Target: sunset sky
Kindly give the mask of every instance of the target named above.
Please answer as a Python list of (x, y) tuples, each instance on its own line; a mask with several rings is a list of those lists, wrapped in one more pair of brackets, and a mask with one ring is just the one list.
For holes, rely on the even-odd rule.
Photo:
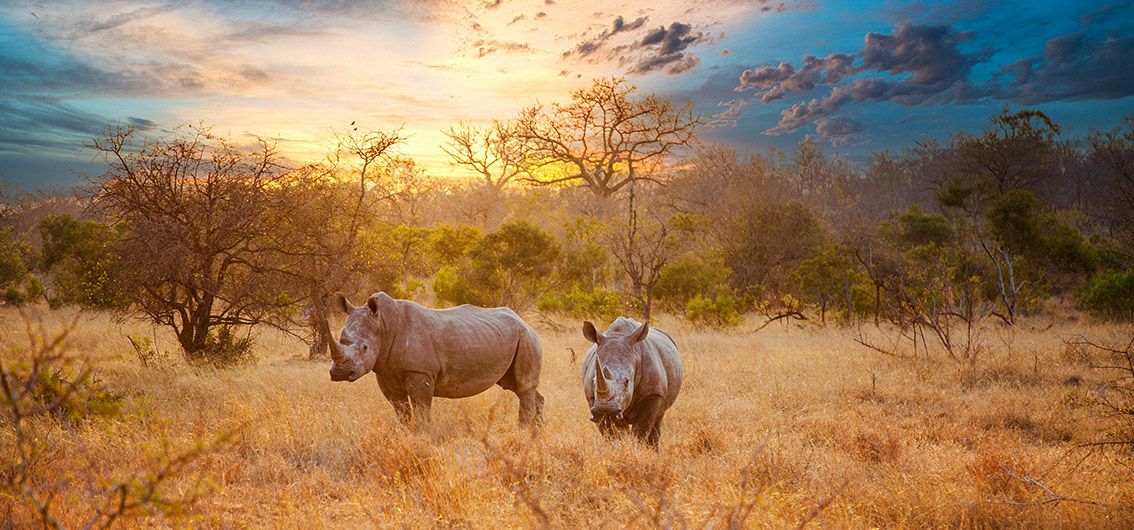
[(277, 139), (282, 152), (295, 161), (320, 158), (329, 150), (334, 130), (345, 130), (352, 121), (373, 130), (403, 127), (409, 138), (401, 150), (438, 177), (455, 174), (440, 148), (443, 130), (464, 120), (476, 123), (511, 117), (530, 103), (562, 101), (596, 76), (623, 75), (642, 90), (693, 102), (709, 122), (700, 139), (752, 150), (791, 146), (810, 134), (828, 150), (855, 161), (875, 150), (904, 147), (917, 139), (942, 138), (958, 130), (980, 130), (1003, 106), (1038, 108), (1052, 115), (1071, 135), (1118, 125), (1122, 115), (1134, 113), (1134, 8), (1131, 1), (915, 1), (647, 1), (497, 0), (492, 2), (299, 0), (277, 2), (204, 0), (184, 2), (56, 1), (29, 2), (0, 0), (0, 179), (25, 189), (72, 186), (101, 168), (83, 146), (110, 124), (130, 124), (153, 135), (183, 123), (213, 123), (217, 132), (245, 142), (257, 135)]

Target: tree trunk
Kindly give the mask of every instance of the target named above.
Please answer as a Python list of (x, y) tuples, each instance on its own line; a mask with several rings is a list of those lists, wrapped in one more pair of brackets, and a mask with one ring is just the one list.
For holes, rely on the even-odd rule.
[(311, 329), (312, 333), (312, 341), (309, 347), (309, 360), (318, 360), (327, 359), (330, 355), (330, 333), (329, 326), (327, 322), (327, 313), (322, 295), (316, 296), (307, 310), (307, 322)]

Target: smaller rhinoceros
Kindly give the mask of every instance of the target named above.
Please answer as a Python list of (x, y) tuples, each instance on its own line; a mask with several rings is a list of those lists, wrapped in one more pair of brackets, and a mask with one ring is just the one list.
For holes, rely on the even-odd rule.
[(656, 449), (659, 442), (662, 419), (666, 411), (675, 402), (684, 378), (684, 369), (676, 344), (669, 335), (658, 329), (651, 329), (648, 323), (640, 324), (632, 319), (620, 316), (608, 328), (605, 334), (599, 334), (591, 322), (583, 322), (583, 336), (594, 344), (586, 354), (582, 372), (584, 392), (590, 408), (592, 420), (607, 437), (629, 427), (637, 437)]

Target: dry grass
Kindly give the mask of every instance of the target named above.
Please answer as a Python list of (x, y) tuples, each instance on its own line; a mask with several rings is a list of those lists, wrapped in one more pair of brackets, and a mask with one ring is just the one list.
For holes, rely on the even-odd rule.
[[(423, 435), (405, 432), (369, 377), (353, 384), (331, 384), (325, 365), (297, 360), (306, 350), (302, 345), (265, 330), (259, 338), (258, 365), (223, 371), (196, 371), (178, 363), (143, 369), (125, 335), (153, 335), (150, 327), (96, 315), (83, 319), (72, 343), (77, 351), (97, 361), (99, 378), (124, 398), (120, 417), (54, 427), (50, 471), (60, 478), (61, 499), (83, 499), (98, 483), (129, 475), (142, 461), (231, 430), (238, 433), (229, 447), (207, 454), (190, 473), (173, 481), (172, 492), (204, 494), (183, 511), (132, 520), (130, 525), (302, 528), (390, 527), (515, 528), (726, 527), (834, 526), (839, 527), (1122, 527), (1134, 520), (1134, 481), (1130, 453), (1109, 447), (1091, 451), (1074, 447), (1101, 438), (1109, 423), (1075, 399), (1099, 379), (1077, 352), (1068, 352), (1060, 340), (1073, 332), (1104, 338), (1132, 333), (1129, 328), (1102, 327), (992, 333), (987, 357), (974, 369), (943, 362), (899, 361), (863, 351), (848, 330), (771, 326), (755, 334), (694, 331), (673, 321), (660, 321), (682, 348), (688, 376), (681, 397), (666, 418), (659, 455), (630, 440), (605, 442), (590, 423), (570, 348), (583, 352), (586, 342), (575, 332), (543, 331), (545, 427), (534, 439), (515, 427), (516, 399), (498, 388), (469, 399), (435, 401), (433, 429)], [(19, 325), (14, 312), (0, 313), (5, 343), (19, 339)], [(83, 521), (82, 502), (61, 503), (63, 521)], [(172, 350), (175, 344), (159, 332), (159, 349)], [(45, 313), (46, 322), (64, 321), (65, 313)]]

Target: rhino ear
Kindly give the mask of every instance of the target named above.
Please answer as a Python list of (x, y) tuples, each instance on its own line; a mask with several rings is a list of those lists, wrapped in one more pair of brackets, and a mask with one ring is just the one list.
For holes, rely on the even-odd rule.
[(646, 322), (633, 332), (630, 337), (632, 342), (635, 343), (639, 342), (643, 340), (648, 336), (649, 330), (649, 324), (650, 323)]
[(588, 321), (584, 321), (582, 329), (584, 337), (592, 343), (599, 344), (603, 341), (604, 337), (601, 333), (598, 332), (592, 323)]
[(354, 307), (346, 298), (341, 292), (335, 292), (335, 297), (336, 301), (334, 306), (343, 312), (348, 314), (353, 311)]
[(372, 316), (378, 316), (382, 308), (388, 306), (393, 303), (393, 299), (390, 296), (383, 292), (379, 292), (370, 296), (370, 297), (367, 301), (367, 306)]

